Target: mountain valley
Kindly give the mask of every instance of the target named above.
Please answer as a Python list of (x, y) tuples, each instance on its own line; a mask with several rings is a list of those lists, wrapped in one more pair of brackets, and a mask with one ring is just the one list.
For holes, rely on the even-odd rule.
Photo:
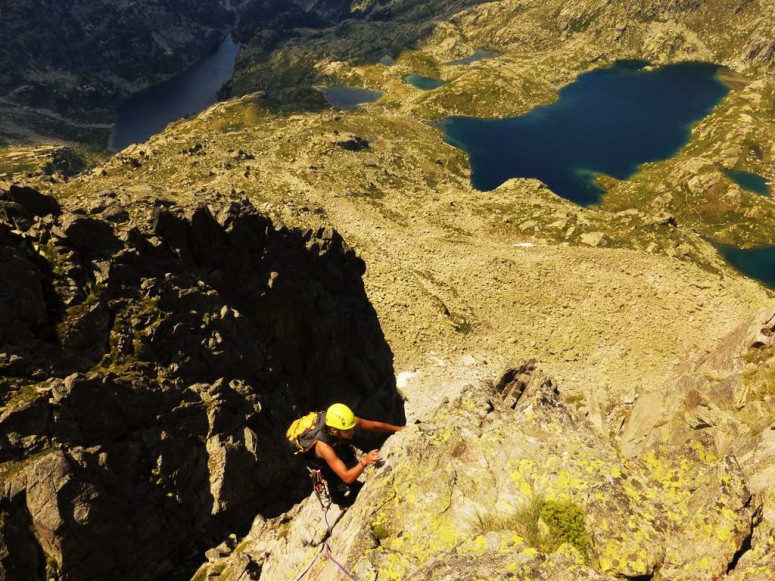
[[(83, 112), (52, 102), (50, 85), (4, 94), (1, 108), (23, 111), (3, 118), (25, 130), (1, 128), (6, 144), (0, 147), (0, 241), (4, 258), (0, 290), (3, 388), (0, 540), (25, 550), (0, 551), (0, 579), (84, 579), (113, 570), (120, 579), (293, 579), (313, 560), (307, 579), (334, 579), (337, 571), (321, 554), (328, 534), (313, 496), (292, 508), (306, 493), (303, 471), (278, 446), (287, 422), (334, 397), (349, 398), (364, 416), (423, 422), (390, 439), (387, 467), (369, 474), (361, 496), (330, 534), (338, 553), (369, 579), (597, 579), (771, 579), (775, 525), (775, 346), (771, 321), (775, 298), (768, 287), (737, 272), (717, 249), (775, 246), (774, 199), (739, 186), (728, 172), (743, 171), (775, 181), (775, 5), (763, 0), (591, 0), (298, 1), (294, 6), (249, 1), (233, 7), (241, 53), (223, 100), (195, 116), (171, 122), (162, 133), (110, 155), (95, 149), (93, 137), (48, 140), (27, 121), (40, 107), (71, 122), (107, 125), (114, 100), (196, 60), (234, 18), (224, 6), (179, 2), (187, 32), (170, 30), (169, 62), (127, 56), (119, 74), (88, 67), (74, 73), (106, 83), (93, 103), (64, 90)], [(598, 206), (576, 206), (535, 179), (513, 178), (487, 193), (473, 188), (468, 155), (447, 141), (441, 124), (448, 116), (515, 117), (551, 102), (581, 74), (635, 58), (653, 67), (685, 61), (713, 62), (730, 91), (710, 113), (692, 126), (687, 143), (671, 158), (644, 164), (627, 180), (595, 176), (604, 193)], [(472, 525), (488, 505), (505, 510), (537, 495), (585, 508), (587, 548), (528, 546), (522, 534)], [(177, 530), (182, 540), (151, 552), (152, 538), (138, 538), (129, 555), (150, 554), (139, 575), (122, 556), (90, 562), (87, 553), (112, 526), (105, 516), (131, 486), (150, 521)], [(342, 110), (328, 106), (322, 90), (343, 85), (382, 92), (378, 100)], [(52, 64), (8, 52), (2, 66), (5, 87)], [(89, 424), (93, 395), (123, 421)], [(411, 73), (445, 82), (426, 91), (405, 81)], [(42, 510), (47, 494), (54, 495), (66, 510)], [(140, 476), (112, 468), (126, 458)], [(490, 58), (454, 64), (484, 49)], [(145, 414), (135, 409), (134, 394), (151, 406)], [(189, 443), (190, 453), (175, 446), (171, 433)], [(384, 498), (383, 517), (369, 511)], [(413, 513), (433, 515), (424, 525)]]

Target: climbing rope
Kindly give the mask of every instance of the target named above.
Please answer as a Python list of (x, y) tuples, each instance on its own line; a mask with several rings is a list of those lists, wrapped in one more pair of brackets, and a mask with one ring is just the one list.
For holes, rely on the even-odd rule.
[[(360, 581), (357, 577), (352, 574), (336, 559), (334, 557), (331, 552), (330, 547), (328, 540), (326, 540), (325, 545), (327, 558), (333, 562), (340, 570), (346, 577), (353, 581)], [(329, 532), (329, 539), (333, 533), (332, 528), (329, 523), (327, 517), (328, 512), (328, 508), (331, 508), (329, 503), (329, 507), (325, 509), (324, 515), (324, 519)]]
[(324, 520), (328, 530), (328, 538), (325, 542), (326, 556), (329, 560), (335, 564), (344, 575), (352, 581), (360, 581), (357, 577), (348, 571), (332, 554), (329, 541), (333, 533), (333, 529), (328, 520), (327, 516), (332, 503), (326, 480), (324, 479), (320, 470), (307, 467), (313, 483), (313, 488), (324, 512)]

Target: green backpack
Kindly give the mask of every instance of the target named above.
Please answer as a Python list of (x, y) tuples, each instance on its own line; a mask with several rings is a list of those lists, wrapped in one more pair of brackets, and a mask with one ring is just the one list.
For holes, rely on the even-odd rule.
[(288, 429), (286, 435), (288, 441), (293, 449), (295, 454), (306, 453), (313, 447), (318, 439), (321, 430), (325, 428), (325, 412), (310, 412), (310, 413), (294, 421)]

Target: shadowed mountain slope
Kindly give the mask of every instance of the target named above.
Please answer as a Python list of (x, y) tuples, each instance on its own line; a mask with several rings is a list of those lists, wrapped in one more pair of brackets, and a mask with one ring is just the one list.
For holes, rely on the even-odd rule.
[(277, 229), (247, 203), (224, 206), (216, 219), (205, 206), (182, 215), (160, 204), (148, 232), (134, 228), (117, 237), (110, 222), (61, 211), (53, 200), (29, 189), (12, 188), (0, 202), (0, 325), (2, 408), (0, 415), (1, 546), (14, 549), (0, 553), (0, 578), (6, 580), (59, 578), (72, 580), (184, 578), (197, 552), (227, 532), (246, 529), (256, 512), (275, 514), (300, 498), (301, 466), (291, 460), (282, 438), (286, 427), (296, 416), (343, 399), (362, 415), (402, 421), (402, 405), (395, 391), (392, 357), (360, 281), (365, 267), (336, 232)]

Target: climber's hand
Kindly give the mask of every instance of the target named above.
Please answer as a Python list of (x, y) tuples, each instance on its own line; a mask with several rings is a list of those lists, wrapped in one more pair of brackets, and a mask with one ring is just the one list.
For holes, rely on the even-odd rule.
[(373, 450), (363, 456), (360, 461), (365, 466), (367, 466), (375, 464), (381, 460), (381, 455), (379, 450)]

